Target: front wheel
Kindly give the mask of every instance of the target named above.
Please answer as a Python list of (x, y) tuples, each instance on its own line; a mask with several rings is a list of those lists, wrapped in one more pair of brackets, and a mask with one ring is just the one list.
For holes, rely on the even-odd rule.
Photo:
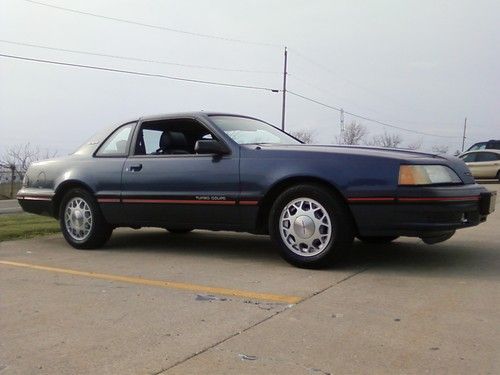
[(305, 184), (289, 188), (280, 195), (271, 208), (269, 224), (269, 229), (272, 239), (279, 244), (281, 256), (290, 263), (296, 266), (304, 268), (318, 268), (328, 266), (341, 257), (352, 243), (354, 236), (354, 227), (352, 218), (345, 204), (333, 193), (321, 185)]
[(61, 230), (67, 242), (76, 249), (92, 249), (100, 247), (108, 240), (111, 235), (113, 228), (105, 220), (94, 197), (88, 191), (78, 188), (69, 191), (62, 199), (60, 211), (60, 224)]

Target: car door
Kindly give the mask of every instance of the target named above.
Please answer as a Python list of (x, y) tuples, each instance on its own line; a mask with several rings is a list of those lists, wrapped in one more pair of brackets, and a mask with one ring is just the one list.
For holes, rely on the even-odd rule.
[(465, 162), (471, 173), (473, 177), (477, 178), (477, 172), (478, 172), (475, 165), (476, 155), (477, 157), (478, 152), (469, 152), (465, 154), (460, 156), (460, 159)]
[(192, 138), (192, 133), (201, 135), (204, 130), (208, 138), (214, 137), (213, 133), (203, 124), (193, 119), (177, 119), (141, 123), (137, 131), (134, 150), (125, 163), (122, 180), (122, 202), (128, 222), (138, 225), (146, 225), (172, 227), (187, 227), (227, 229), (237, 228), (239, 224), (238, 210), (236, 205), (239, 193), (239, 149), (228, 146), (229, 153), (225, 155), (197, 154), (193, 152), (193, 138), (189, 141), (182, 153), (169, 154), (160, 152), (161, 147), (156, 150), (162, 137), (154, 132), (162, 133), (166, 131), (180, 133), (189, 128), (196, 129), (187, 135)]
[(107, 221), (114, 223), (119, 223), (123, 222), (123, 208), (120, 202), (122, 175), (124, 165), (129, 153), (130, 143), (137, 122), (130, 122), (122, 125), (113, 131), (105, 140), (95, 153), (90, 165), (84, 167), (83, 169), (87, 175), (83, 180), (91, 184), (95, 189), (94, 193), (100, 206), (101, 210)]
[(492, 152), (481, 152), (477, 154), (475, 162), (475, 168), (477, 169), (478, 177), (485, 178), (492, 178), (496, 177), (499, 168), (500, 162), (498, 159), (498, 155)]

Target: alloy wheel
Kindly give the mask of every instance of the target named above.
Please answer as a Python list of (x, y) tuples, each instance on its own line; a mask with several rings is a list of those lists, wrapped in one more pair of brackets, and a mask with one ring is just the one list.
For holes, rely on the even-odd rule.
[(333, 233), (333, 229), (330, 216), (328, 212), (320, 203), (313, 199), (304, 197), (295, 199), (288, 203), (283, 209), (280, 216), (279, 225), (279, 229), (282, 240), (288, 248), (297, 255), (309, 257), (320, 254), (330, 242)]

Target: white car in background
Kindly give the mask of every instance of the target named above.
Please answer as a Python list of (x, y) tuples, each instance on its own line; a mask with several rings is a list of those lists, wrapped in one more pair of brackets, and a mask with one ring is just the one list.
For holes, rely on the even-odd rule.
[(500, 180), (500, 150), (490, 149), (484, 149), (486, 150), (481, 150), (465, 152), (458, 157), (465, 162), (469, 168), (474, 178), (478, 179), (487, 178), (495, 178)]

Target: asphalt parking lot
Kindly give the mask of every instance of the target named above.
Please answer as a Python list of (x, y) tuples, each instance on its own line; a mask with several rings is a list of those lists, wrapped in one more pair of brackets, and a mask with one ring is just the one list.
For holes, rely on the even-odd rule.
[[(401, 239), (391, 245), (377, 246), (355, 242), (351, 255), (335, 268), (319, 271), (296, 269), (280, 259), (268, 237), (234, 233), (197, 231), (186, 235), (174, 235), (161, 230), (117, 230), (106, 247), (97, 251), (78, 251), (69, 247), (60, 235), (0, 243), (0, 374), (7, 374), (272, 374), (420, 373), (495, 374), (500, 373), (500, 205), (485, 225), (460, 231), (449, 241), (429, 247), (416, 239)], [(499, 191), (500, 185), (490, 184), (487, 188)]]

